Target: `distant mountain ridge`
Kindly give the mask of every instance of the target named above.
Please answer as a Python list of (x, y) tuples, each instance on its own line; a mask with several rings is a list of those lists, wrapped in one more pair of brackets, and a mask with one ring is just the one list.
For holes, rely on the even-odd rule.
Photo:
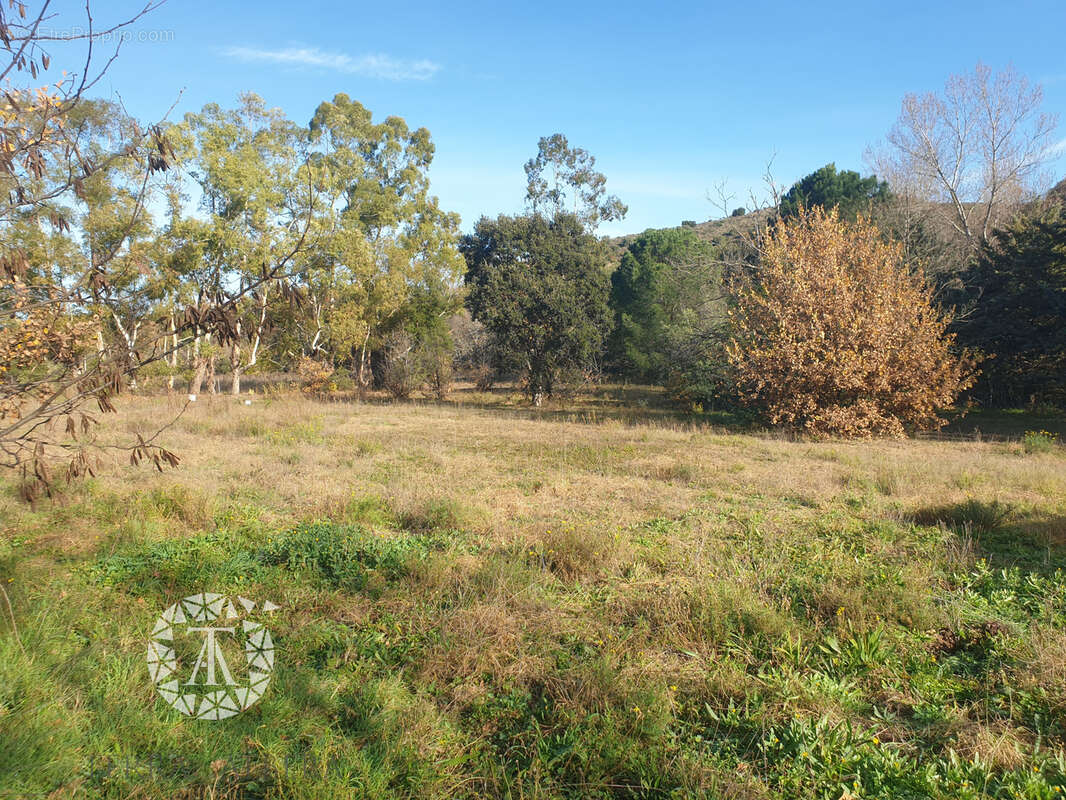
[[(742, 215), (725, 217), (692, 224), (684, 222), (676, 226), (666, 226), (660, 230), (691, 228), (703, 241), (718, 242), (751, 233), (772, 220), (776, 214), (776, 208), (769, 208), (746, 213)], [(1044, 201), (1055, 201), (1066, 204), (1066, 178), (1064, 178), (1034, 203)], [(636, 232), (610, 238), (609, 242), (621, 251), (638, 238), (644, 232)], [(933, 219), (932, 224), (940, 229), (941, 234), (950, 236), (950, 229), (947, 223)]]

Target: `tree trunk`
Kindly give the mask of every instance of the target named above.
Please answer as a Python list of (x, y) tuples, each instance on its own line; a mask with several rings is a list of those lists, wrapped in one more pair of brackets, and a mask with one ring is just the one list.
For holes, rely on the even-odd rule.
[(175, 374), (178, 364), (178, 336), (174, 316), (172, 312), (169, 317), (170, 329), (168, 337), (170, 344), (170, 352), (167, 357), (166, 362), (170, 369), (170, 374), (168, 380), (168, 386), (170, 390), (174, 390)]
[(549, 369), (540, 359), (527, 358), (528, 381), (527, 392), (530, 400), (535, 407), (541, 406), (545, 398), (552, 395), (552, 377)]
[[(130, 365), (137, 363), (136, 350), (136, 343), (141, 322), (132, 322), (128, 328), (123, 324), (121, 319), (116, 312), (112, 310), (112, 317), (116, 328), (121, 336), (126, 347), (126, 352), (127, 360)], [(130, 389), (137, 389), (137, 375), (136, 371), (131, 371), (128, 385)]]
[(369, 382), (368, 368), (369, 364), (369, 355), (367, 347), (370, 333), (369, 326), (361, 348), (359, 359), (359, 363), (358, 380), (361, 387), (365, 389)]
[(202, 386), (207, 370), (207, 359), (197, 355), (195, 362), (194, 373), (189, 386), (189, 394), (194, 396), (200, 394)]

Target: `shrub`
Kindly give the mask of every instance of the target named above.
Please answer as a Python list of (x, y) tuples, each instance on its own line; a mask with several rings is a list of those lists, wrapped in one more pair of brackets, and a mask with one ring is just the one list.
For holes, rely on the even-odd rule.
[(395, 399), (406, 399), (417, 389), (427, 387), (436, 399), (444, 400), (451, 389), (455, 344), (449, 322), (459, 302), (458, 296), (441, 287), (418, 288), (406, 309), (401, 324), (386, 337), (381, 384)]
[(488, 364), (482, 364), (471, 374), (477, 391), (491, 391), (495, 385), (497, 376), (495, 369)]
[(435, 399), (443, 402), (451, 391), (454, 372), (454, 345), (447, 327), (428, 330), (423, 335), (418, 346), (419, 357), (425, 371), (425, 382), (428, 389)]
[(334, 372), (334, 367), (327, 362), (321, 362), (306, 356), (302, 356), (297, 365), (297, 374), (300, 379), (301, 391), (311, 395), (318, 395), (326, 393), (330, 388), (330, 379)]
[(416, 343), (411, 335), (402, 330), (394, 332), (387, 337), (385, 351), (385, 362), (382, 378), (383, 386), (394, 399), (405, 399), (425, 381), (426, 371), (419, 355)]
[(841, 221), (837, 213), (816, 208), (779, 222), (767, 232), (758, 268), (734, 288), (733, 337), (726, 352), (737, 373), (742, 399), (774, 424), (795, 428), (812, 434), (854, 436), (901, 435), (906, 427), (940, 427), (938, 411), (951, 405), (960, 391), (972, 384), (971, 359), (951, 354), (952, 337), (945, 332), (948, 320), (934, 309), (931, 290), (920, 276), (904, 267), (901, 245), (885, 241), (876, 227), (860, 216), (853, 224)]
[(1058, 434), (1051, 432), (1042, 429), (1041, 431), (1026, 431), (1023, 437), (1023, 445), (1025, 452), (1030, 454), (1051, 452), (1055, 445), (1058, 439)]
[(463, 310), (449, 318), (448, 326), (453, 345), (453, 362), (454, 370), (480, 386), (487, 384), (490, 389), (495, 379), (497, 357), (494, 350), (492, 337), (482, 324), (473, 319), (467, 310)]
[(331, 586), (357, 590), (363, 588), (372, 572), (377, 572), (390, 581), (404, 574), (410, 559), (425, 555), (428, 549), (427, 544), (418, 538), (409, 536), (384, 536), (359, 526), (341, 526), (323, 522), (315, 522), (301, 525), (269, 542), (268, 546), (257, 555), (257, 560), (269, 565), (282, 565), (295, 572), (319, 577)]
[(386, 340), (384, 368), (382, 374), (382, 384), (394, 399), (407, 399), (415, 390), (426, 387), (438, 401), (446, 399), (451, 389), (453, 372), (451, 347), (450, 342), (430, 337), (417, 340), (404, 330), (391, 333)]
[(435, 353), (430, 365), (428, 384), (434, 398), (441, 401), (446, 400), (451, 391), (453, 371), (450, 355), (446, 353)]

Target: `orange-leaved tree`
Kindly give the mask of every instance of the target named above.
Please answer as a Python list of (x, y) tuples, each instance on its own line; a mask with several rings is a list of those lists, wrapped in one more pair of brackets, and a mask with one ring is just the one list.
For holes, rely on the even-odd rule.
[(771, 423), (811, 434), (862, 437), (903, 434), (906, 430), (941, 426), (940, 415), (973, 380), (972, 362), (967, 355), (952, 353), (953, 337), (945, 332), (950, 319), (933, 306), (932, 292), (921, 276), (905, 266), (900, 244), (887, 241), (866, 218), (844, 223), (836, 213), (816, 207), (788, 220), (779, 220), (763, 237), (759, 267), (734, 286), (733, 337), (727, 350), (744, 400)]

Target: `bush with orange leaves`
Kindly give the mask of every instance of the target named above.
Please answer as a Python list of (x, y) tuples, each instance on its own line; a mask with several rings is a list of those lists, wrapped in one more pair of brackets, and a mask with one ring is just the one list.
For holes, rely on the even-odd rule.
[(904, 265), (901, 245), (886, 241), (877, 228), (861, 217), (854, 224), (841, 221), (836, 213), (814, 208), (768, 229), (762, 243), (759, 268), (734, 287), (733, 337), (727, 350), (743, 400), (771, 423), (816, 436), (870, 437), (877, 435), (901, 436), (909, 429), (937, 428), (944, 423), (938, 413), (953, 404), (959, 392), (972, 385), (974, 371), (971, 357), (952, 353), (953, 337), (945, 332), (950, 320), (932, 305), (932, 292), (921, 276)]

